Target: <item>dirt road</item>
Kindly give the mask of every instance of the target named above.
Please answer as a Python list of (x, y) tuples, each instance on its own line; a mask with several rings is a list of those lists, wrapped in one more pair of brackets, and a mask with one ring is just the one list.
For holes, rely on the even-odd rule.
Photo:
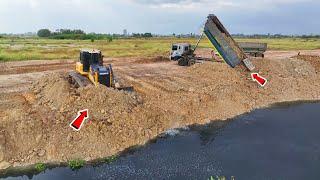
[[(132, 58), (104, 59), (105, 63), (112, 63), (117, 77), (123, 84), (135, 86), (135, 93), (128, 93), (107, 89), (103, 87), (90, 87), (82, 89), (75, 89), (68, 84), (65, 78), (67, 72), (72, 69), (75, 60), (28, 61), (1, 63), (0, 71), (0, 169), (4, 169), (10, 166), (19, 166), (39, 162), (45, 162), (66, 161), (77, 158), (88, 160), (109, 156), (136, 144), (143, 144), (166, 130), (195, 123), (203, 124), (213, 120), (230, 118), (257, 108), (264, 107), (276, 102), (302, 100), (320, 100), (320, 76), (317, 64), (303, 58), (290, 58), (291, 55), (297, 55), (297, 52), (274, 52), (267, 52), (267, 58), (263, 59), (255, 58), (253, 62), (259, 71), (269, 82), (265, 88), (261, 88), (254, 82), (250, 81), (250, 74), (239, 69), (229, 68), (225, 63), (215, 62), (207, 62), (189, 67), (179, 67), (176, 62), (166, 61), (162, 59), (146, 59)], [(68, 125), (81, 108), (88, 108), (91, 115), (89, 120), (80, 132), (73, 131)], [(320, 50), (300, 52), (304, 54), (320, 55)], [(205, 55), (211, 51), (202, 50)], [(317, 57), (312, 61), (320, 61)]]

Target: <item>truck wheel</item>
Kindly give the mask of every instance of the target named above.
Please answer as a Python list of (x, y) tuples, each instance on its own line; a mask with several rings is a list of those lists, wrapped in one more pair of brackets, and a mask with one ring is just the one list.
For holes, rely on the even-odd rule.
[(188, 62), (188, 66), (191, 66), (195, 64), (195, 60), (194, 59), (190, 59)]
[(188, 60), (185, 58), (179, 58), (178, 61), (178, 65), (181, 66), (187, 66), (188, 64)]

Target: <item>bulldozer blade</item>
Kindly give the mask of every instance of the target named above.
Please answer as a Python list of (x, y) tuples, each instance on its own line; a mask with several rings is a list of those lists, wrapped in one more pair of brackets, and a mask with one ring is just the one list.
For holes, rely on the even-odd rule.
[(72, 71), (70, 72), (69, 73), (69, 82), (77, 87), (84, 87), (92, 83), (85, 77), (81, 75), (80, 74), (73, 71)]

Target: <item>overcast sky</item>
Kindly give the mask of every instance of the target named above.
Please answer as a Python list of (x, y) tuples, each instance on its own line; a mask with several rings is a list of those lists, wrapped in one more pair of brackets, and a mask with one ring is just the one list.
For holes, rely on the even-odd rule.
[(122, 33), (123, 29), (127, 29), (130, 32), (150, 32), (160, 34), (199, 33), (209, 13), (215, 13), (231, 33), (242, 33), (246, 34), (259, 33), (304, 34), (320, 34), (320, 0), (0, 0), (0, 33), (14, 33), (35, 32), (41, 28), (48, 28), (52, 30), (63, 28), (82, 29), (88, 32), (113, 33)]

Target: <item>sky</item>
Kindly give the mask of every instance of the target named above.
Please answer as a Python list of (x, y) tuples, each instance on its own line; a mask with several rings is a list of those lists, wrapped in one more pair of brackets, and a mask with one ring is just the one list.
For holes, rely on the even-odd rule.
[(218, 16), (220, 20), (232, 34), (240, 33), (247, 34), (265, 34), (269, 33), (274, 34), (278, 33), (283, 34), (297, 35), (306, 34), (320, 34), (320, 0), (0, 0), (0, 33), (16, 33), (35, 32), (39, 29), (43, 28), (47, 28), (53, 31), (57, 29), (67, 28), (70, 29), (81, 29), (88, 33), (92, 32), (101, 33), (122, 33), (125, 28), (129, 33), (144, 32), (150, 32), (156, 34), (177, 34), (194, 33), (199, 34), (208, 14), (214, 14)]

